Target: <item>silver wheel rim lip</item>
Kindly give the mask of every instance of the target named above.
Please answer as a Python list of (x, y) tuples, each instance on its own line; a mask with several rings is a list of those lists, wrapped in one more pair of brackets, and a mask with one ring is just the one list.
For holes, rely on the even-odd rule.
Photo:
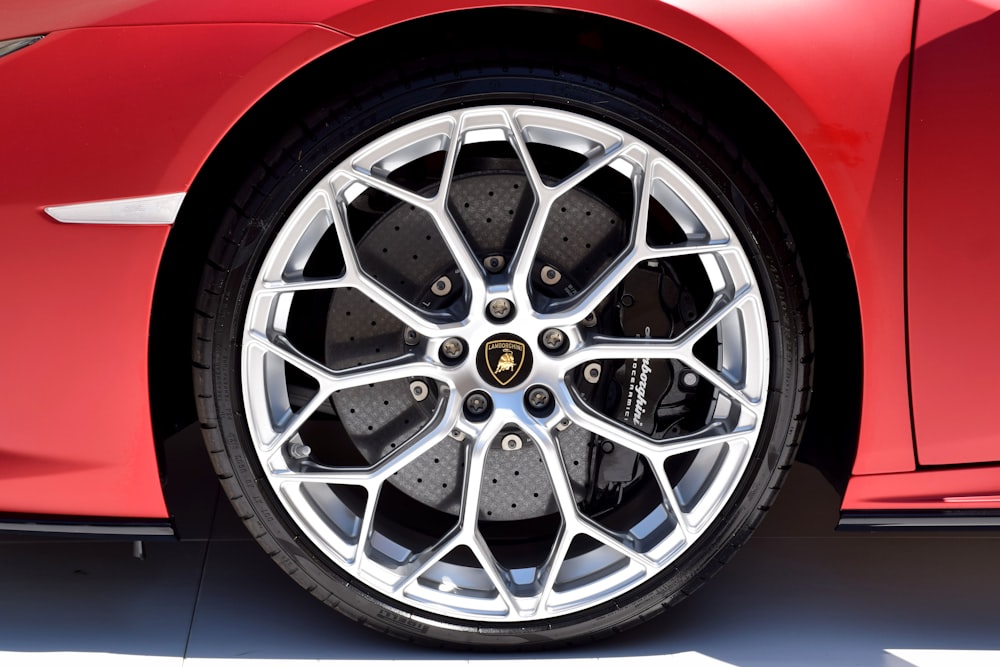
[[(410, 123), (362, 147), (329, 171), (287, 218), (268, 251), (252, 288), (241, 348), (241, 384), (251, 440), (270, 487), (297, 526), (337, 568), (398, 603), (430, 613), (479, 622), (525, 622), (553, 618), (593, 608), (635, 589), (663, 572), (705, 534), (733, 494), (758, 446), (769, 381), (769, 344), (762, 297), (750, 263), (725, 215), (685, 170), (644, 141), (601, 122), (565, 111), (532, 107), (492, 106), (443, 113)], [(481, 261), (472, 255), (447, 211), (448, 167), (460, 146), (501, 137), (519, 154), (536, 199), (532, 220), (540, 220), (567, 185), (545, 186), (525, 155), (528, 140), (584, 152), (592, 169), (613, 168), (637, 182), (644, 199), (653, 197), (691, 230), (687, 244), (656, 249), (637, 239), (595, 283), (596, 287), (561, 311), (537, 314), (531, 307), (527, 275), (544, 224), (529, 224), (504, 286), (486, 285)], [(321, 396), (352, 383), (402, 377), (430, 378), (443, 388), (435, 420), (409, 442), (410, 450), (427, 451), (436, 441), (458, 432), (465, 446), (467, 474), (462, 513), (455, 527), (425, 560), (407, 568), (387, 568), (365, 555), (377, 538), (371, 532), (372, 499), (385, 479), (384, 462), (340, 476), (296, 473), (285, 445), (297, 439), (297, 422), (282, 394), (286, 361), (311, 375), (320, 385), (319, 393), (301, 412), (317, 409)], [(307, 284), (299, 272), (315, 243), (316, 227), (337, 226), (346, 202), (368, 187), (378, 189), (423, 208), (436, 220), (469, 289), (469, 314), (463, 321), (439, 325), (410, 308), (349, 260), (344, 277)], [(518, 595), (513, 577), (526, 575), (503, 570), (478, 530), (477, 505), (489, 443), (510, 423), (534, 441), (546, 463), (562, 523), (553, 551), (531, 576), (539, 580), (531, 595)], [(681, 360), (719, 391), (718, 422), (692, 436), (656, 442), (581, 404), (566, 378), (568, 370), (602, 358), (639, 359), (658, 355)], [(302, 358), (283, 338), (292, 296), (303, 289), (337, 289), (358, 288), (428, 340), (425, 354), (401, 364), (364, 368), (364, 378), (352, 371), (332, 371)], [(626, 340), (587, 337), (583, 322), (605, 295), (640, 262), (681, 255), (698, 255), (717, 298), (697, 322), (705, 330), (691, 340)], [(651, 463), (663, 497), (659, 515), (638, 518), (631, 531), (660, 530), (662, 538), (647, 546), (635, 535), (616, 535), (576, 510), (559, 450), (557, 433), (566, 421), (636, 450)], [(438, 348), (447, 338), (458, 337), (474, 352), (491, 336), (512, 331), (534, 347), (534, 368), (513, 387), (487, 387), (470, 362), (448, 367), (438, 360)], [(446, 175), (437, 197), (429, 199), (391, 184), (379, 175), (431, 149), (447, 151)], [(713, 469), (691, 505), (662, 471), (666, 458), (687, 451), (699, 451), (694, 464)], [(331, 497), (327, 483), (364, 487), (369, 501), (363, 516), (330, 518), (345, 511)], [(462, 417), (463, 396), (481, 389), (493, 397), (493, 414), (481, 423)], [(722, 348), (721, 368), (710, 368), (695, 358), (693, 344), (709, 331), (716, 331)], [(550, 388), (556, 408), (542, 418), (527, 411), (522, 392), (535, 384)], [(566, 333), (564, 353), (551, 355), (533, 342), (551, 327)], [(517, 304), (511, 319), (499, 324), (485, 318), (486, 305), (499, 297)], [(478, 567), (451, 565), (438, 560), (461, 545), (478, 560)], [(570, 544), (580, 534), (603, 546), (567, 560)], [(467, 595), (455, 580), (482, 582)], [(346, 535), (337, 522), (355, 523), (356, 536)], [(341, 245), (349, 256), (353, 241)]]

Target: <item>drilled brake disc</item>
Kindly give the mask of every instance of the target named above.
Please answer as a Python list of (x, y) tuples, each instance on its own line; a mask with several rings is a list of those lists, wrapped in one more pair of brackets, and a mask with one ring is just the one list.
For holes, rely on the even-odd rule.
[[(450, 290), (460, 289), (460, 274), (432, 219), (412, 206), (396, 204), (378, 217), (356, 245), (360, 260), (373, 277), (406, 298), (427, 304), (444, 297), (435, 288), (442, 276), (450, 281)], [(562, 279), (554, 286), (537, 281), (536, 289), (570, 293), (604, 268), (619, 246), (622, 222), (612, 209), (578, 189), (562, 197), (543, 235), (538, 255), (541, 264), (558, 268)], [(332, 400), (343, 427), (362, 457), (371, 464), (381, 459), (433, 419), (437, 387), (430, 386), (421, 401), (411, 391), (412, 378), (334, 392)], [(472, 248), (481, 259), (498, 256), (510, 258), (522, 233), (516, 220), (527, 188), (525, 177), (516, 174), (490, 173), (457, 178), (452, 185), (450, 207)], [(343, 289), (335, 292), (328, 313), (326, 355), (327, 366), (340, 370), (399, 356), (405, 349), (403, 325), (358, 290)], [(555, 513), (556, 507), (547, 470), (531, 440), (515, 451), (503, 450), (498, 436), (486, 461), (480, 511), (483, 520), (503, 521), (522, 520)], [(461, 507), (462, 442), (449, 437), (392, 477), (390, 483), (413, 500), (455, 516)], [(590, 472), (590, 432), (573, 425), (561, 434), (560, 445), (577, 500), (584, 499)], [(379, 201), (368, 203), (376, 213)]]

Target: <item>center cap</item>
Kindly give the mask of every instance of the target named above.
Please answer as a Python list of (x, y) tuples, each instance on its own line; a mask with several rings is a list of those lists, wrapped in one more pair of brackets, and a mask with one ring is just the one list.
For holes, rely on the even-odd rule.
[(484, 342), (477, 355), (477, 367), (483, 379), (492, 386), (500, 388), (517, 385), (530, 374), (532, 366), (532, 355), (529, 347), (524, 340), (517, 336), (509, 333), (502, 333), (491, 337)]

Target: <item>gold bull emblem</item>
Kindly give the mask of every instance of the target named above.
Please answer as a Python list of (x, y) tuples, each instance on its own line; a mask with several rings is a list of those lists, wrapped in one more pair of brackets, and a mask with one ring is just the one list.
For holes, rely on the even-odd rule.
[(519, 341), (502, 339), (488, 341), (484, 349), (484, 363), (482, 370), (489, 373), (499, 386), (505, 386), (512, 382), (520, 373), (525, 365), (527, 349), (524, 343)]
[(516, 363), (513, 351), (509, 349), (505, 349), (499, 359), (494, 373), (498, 374), (502, 372), (510, 372), (514, 371), (516, 367)]

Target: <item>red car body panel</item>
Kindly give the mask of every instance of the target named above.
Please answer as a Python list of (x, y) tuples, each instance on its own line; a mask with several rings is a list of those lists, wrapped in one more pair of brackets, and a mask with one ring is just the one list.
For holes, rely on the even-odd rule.
[(0, 275), (19, 286), (0, 295), (0, 309), (10, 318), (0, 332), (0, 365), (8, 379), (0, 393), (4, 408), (0, 415), (0, 512), (152, 518), (166, 517), (150, 420), (147, 346), (153, 287), (169, 227), (80, 225), (58, 224), (41, 210), (48, 205), (186, 191), (209, 152), (230, 127), (259, 97), (297, 68), (345, 40), (329, 29), (300, 25), (189, 25), (88, 29), (54, 33), (28, 49), (0, 60), (0, 79), (5, 89), (22, 91), (15, 103), (0, 104), (0, 128), (45, 128), (45, 133), (5, 132), (2, 141)]
[[(0, 327), (0, 365), (8, 379), (0, 390), (0, 512), (154, 518), (167, 516), (159, 485), (149, 414), (147, 366), (149, 315), (158, 262), (169, 228), (59, 224), (42, 212), (44, 206), (185, 192), (208, 156), (243, 113), (289, 74), (349, 40), (394, 23), (438, 12), (510, 3), (437, 0), (416, 4), (390, 0), (318, 0), (281, 4), (260, 0), (201, 3), (175, 0), (29, 3), (19, 0), (0, 9), (1, 38), (49, 33), (43, 41), (0, 60), (0, 83), (18, 96), (0, 107), (0, 127), (24, 129), (0, 137), (0, 277), (15, 287), (0, 294), (0, 309), (20, 325)], [(863, 330), (864, 380), (860, 442), (844, 509), (894, 508), (893, 498), (918, 498), (929, 474), (916, 471), (907, 374), (904, 268), (904, 185), (908, 86), (914, 0), (846, 0), (833, 6), (789, 0), (773, 3), (769, 10), (737, 0), (628, 1), (615, 3), (580, 0), (548, 5), (599, 14), (643, 26), (694, 49), (735, 75), (770, 107), (804, 149), (827, 188), (843, 228), (857, 278)], [(915, 507), (937, 507), (944, 497), (991, 496), (988, 475), (947, 476), (939, 490), (953, 495), (910, 503)], [(947, 447), (932, 444), (943, 432), (920, 401), (917, 429), (927, 429), (927, 450), (920, 439), (920, 462), (950, 462)], [(963, 446), (966, 460), (997, 460), (996, 444), (973, 419)], [(927, 2), (935, 11), (920, 26), (927, 39), (956, 27), (941, 3)], [(911, 248), (911, 291), (941, 272), (921, 259), (921, 244)], [(931, 146), (916, 171), (932, 168), (937, 148)], [(918, 370), (933, 386), (941, 370)], [(924, 306), (910, 298), (918, 317), (927, 317)], [(1000, 499), (982, 501), (982, 507), (1000, 508)], [(24, 252), (44, 248), (43, 259)]]
[(983, 510), (996, 509), (1000, 504), (1000, 466), (957, 468), (922, 470), (894, 474), (861, 476), (852, 478), (844, 506), (853, 510), (874, 512), (928, 510)]
[(1000, 460), (1000, 437), (993, 428), (984, 428), (982, 416), (990, 411), (997, 395), (996, 378), (1000, 377), (1000, 356), (989, 351), (1000, 330), (1000, 308), (996, 307), (997, 268), (1000, 263), (1000, 219), (993, 194), (997, 186), (997, 156), (1000, 152), (1000, 135), (996, 130), (1000, 106), (1000, 3), (959, 3), (931, 0), (922, 3), (915, 54), (910, 143), (908, 239), (910, 342), (913, 409), (919, 462), (927, 466)]

